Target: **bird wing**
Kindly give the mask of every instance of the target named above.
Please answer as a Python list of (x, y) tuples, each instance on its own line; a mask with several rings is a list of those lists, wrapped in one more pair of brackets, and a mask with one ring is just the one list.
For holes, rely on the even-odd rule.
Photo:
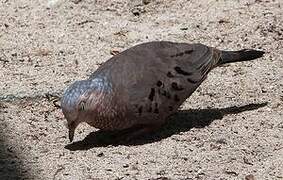
[(122, 96), (129, 101), (128, 105), (136, 114), (141, 115), (150, 113), (150, 114), (154, 113), (160, 116), (159, 112), (168, 109), (172, 111), (176, 110), (188, 96), (190, 96), (193, 92), (205, 78), (208, 72), (211, 70), (218, 59), (219, 53), (214, 49), (201, 44), (176, 43), (164, 41), (157, 42), (151, 42), (138, 45), (128, 49), (113, 57), (99, 68), (94, 74), (93, 77), (101, 74), (110, 78), (113, 85), (116, 86), (117, 91)]

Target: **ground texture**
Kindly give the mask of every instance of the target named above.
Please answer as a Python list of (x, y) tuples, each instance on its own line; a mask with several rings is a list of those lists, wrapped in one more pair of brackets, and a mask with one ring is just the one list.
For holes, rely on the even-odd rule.
[[(0, 179), (155, 179), (217, 179), (278, 180), (283, 178), (283, 24), (283, 2), (279, 0), (147, 0), (140, 1), (122, 0), (105, 1), (100, 0), (0, 0), (0, 165)], [(186, 103), (182, 107), (179, 113), (171, 117), (167, 125), (155, 133), (137, 140), (130, 144), (115, 145), (104, 140), (110, 137), (86, 125), (79, 126), (73, 145), (68, 143), (67, 132), (61, 112), (53, 103), (56, 98), (72, 81), (85, 78), (103, 62), (112, 56), (111, 52), (120, 51), (136, 44), (153, 40), (167, 40), (179, 42), (197, 42), (223, 49), (236, 50), (246, 48), (254, 48), (266, 51), (266, 56), (255, 61), (227, 65), (213, 70), (208, 78)]]

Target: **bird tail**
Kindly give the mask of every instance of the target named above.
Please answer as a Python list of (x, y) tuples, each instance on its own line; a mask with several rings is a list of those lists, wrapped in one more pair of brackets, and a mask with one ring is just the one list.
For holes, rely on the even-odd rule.
[(265, 52), (256, 50), (246, 49), (242, 49), (244, 50), (234, 51), (221, 51), (220, 59), (219, 60), (218, 65), (235, 62), (246, 61), (253, 60), (262, 57)]

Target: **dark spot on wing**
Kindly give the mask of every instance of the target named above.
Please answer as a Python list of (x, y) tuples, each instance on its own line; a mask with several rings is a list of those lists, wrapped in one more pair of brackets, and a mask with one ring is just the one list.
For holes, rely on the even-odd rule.
[(155, 103), (155, 106), (154, 113), (159, 113), (158, 107), (158, 103)]
[(192, 73), (188, 72), (185, 71), (181, 69), (182, 68), (177, 66), (174, 68), (177, 73), (179, 74), (186, 75), (184, 76), (192, 75)]
[(170, 72), (168, 72), (167, 75), (167, 77), (172, 78), (175, 76)]
[(175, 93), (174, 98), (174, 100), (177, 102), (181, 100), (179, 98)]
[(170, 57), (173, 57), (171, 58), (175, 57), (179, 57), (184, 55), (185, 54), (189, 54), (193, 52), (193, 50), (186, 50), (186, 51), (174, 54), (175, 55), (170, 55)]
[(177, 56), (183, 56), (184, 54), (184, 52), (180, 52), (182, 53), (178, 53)]
[(153, 99), (155, 95), (155, 89), (153, 88), (151, 88), (151, 91), (148, 97), (149, 100), (153, 101)]
[(171, 97), (170, 93), (162, 89), (158, 89), (158, 92), (159, 94), (164, 96), (168, 98), (169, 100)]
[(172, 57), (177, 57), (185, 55), (184, 54), (184, 52), (182, 52), (169, 56), (171, 57), (174, 58)]
[(148, 112), (152, 112), (152, 108), (151, 105), (147, 111)]
[(168, 106), (169, 110), (169, 111), (173, 111), (173, 106)]
[(173, 82), (171, 85), (172, 88), (177, 91), (180, 91), (184, 89), (181, 85), (180, 87), (176, 82)]
[(193, 52), (193, 50), (187, 50), (183, 53), (188, 54), (189, 54)]
[(187, 80), (187, 81), (193, 84), (195, 84), (199, 82), (200, 81), (190, 79), (189, 77)]
[(155, 108), (159, 107), (158, 106), (158, 103), (155, 102)]
[(157, 108), (154, 110), (154, 113), (157, 113), (158, 115), (159, 111)]
[(139, 114), (140, 115), (141, 115), (143, 110), (143, 106), (140, 106), (138, 110)]
[(157, 81), (156, 85), (159, 87), (161, 87), (163, 83), (159, 80), (160, 81)]

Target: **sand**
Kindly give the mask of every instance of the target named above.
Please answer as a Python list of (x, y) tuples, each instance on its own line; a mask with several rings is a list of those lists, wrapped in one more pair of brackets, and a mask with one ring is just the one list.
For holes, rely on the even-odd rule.
[[(108, 1), (96, 0), (0, 0), (0, 7), (0, 179), (148, 179), (227, 179), (272, 180), (283, 179), (283, 22), (283, 2), (279, 0), (170, 0), (147, 0), (141, 1), (119, 0)], [(171, 117), (169, 122), (157, 132), (141, 138), (129, 144), (114, 144), (105, 140), (109, 135), (101, 133), (96, 129), (84, 124), (77, 129), (74, 143), (70, 144), (67, 137), (67, 129), (61, 111), (53, 103), (56, 96), (60, 96), (65, 88), (75, 80), (87, 78), (102, 63), (112, 56), (110, 52), (114, 50), (120, 51), (140, 43), (155, 40), (167, 40), (179, 42), (201, 43), (221, 49), (237, 50), (245, 48), (253, 48), (267, 51), (264, 57), (254, 61), (230, 64), (214, 69), (208, 78), (183, 105), (179, 112)]]

